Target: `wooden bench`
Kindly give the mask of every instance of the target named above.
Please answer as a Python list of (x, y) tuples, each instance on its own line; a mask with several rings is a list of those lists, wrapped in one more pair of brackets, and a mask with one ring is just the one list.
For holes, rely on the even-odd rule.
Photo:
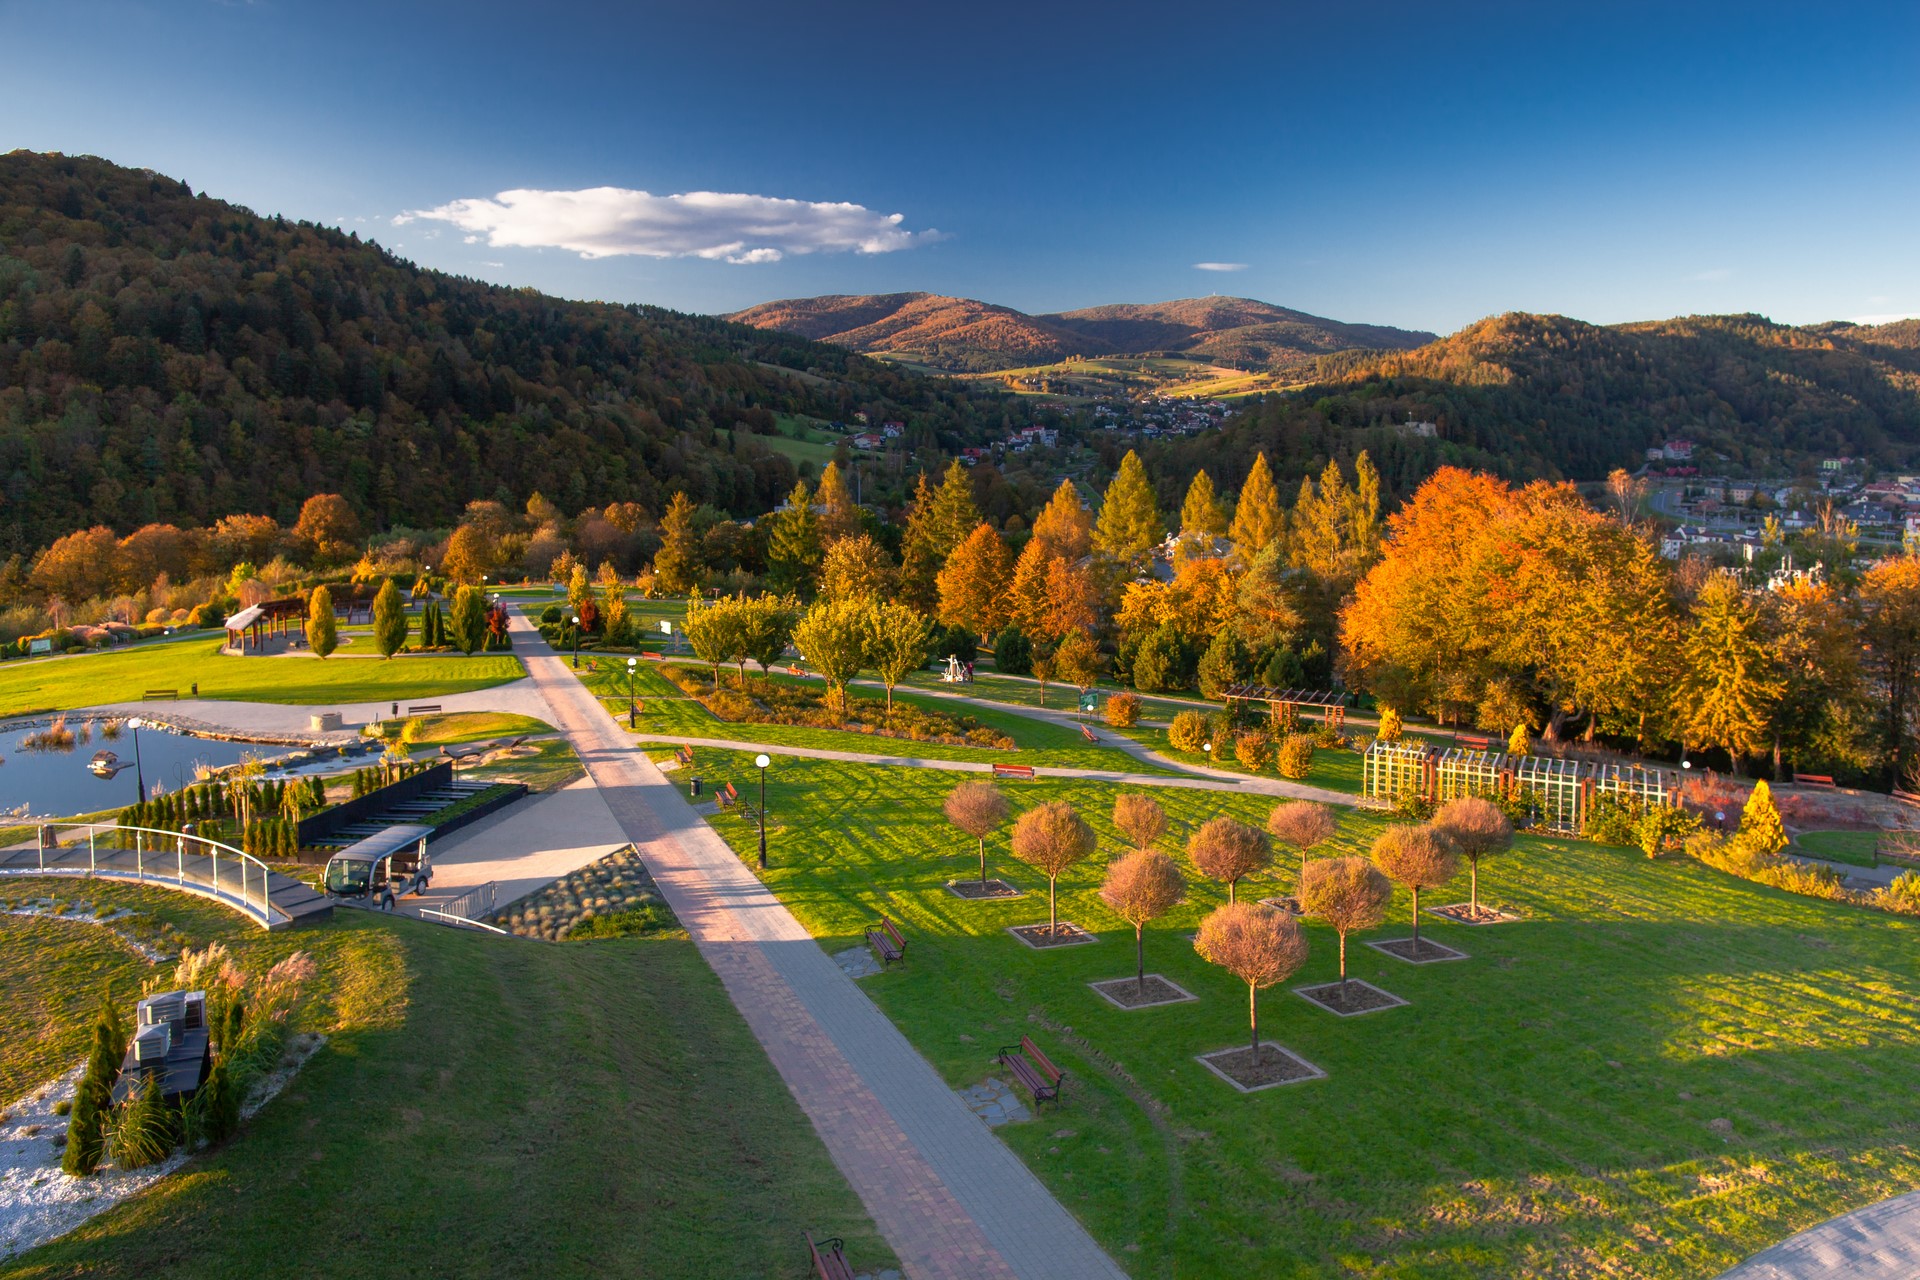
[(151, 689), (143, 692), (143, 700), (178, 700), (178, 689)]
[(1892, 798), (1899, 802), (1920, 805), (1920, 795), (1896, 788), (1891, 791)]
[(1035, 776), (1034, 767), (1029, 765), (1007, 764), (995, 763), (991, 766), (994, 778), (1010, 778), (1032, 780)]
[(1795, 772), (1793, 780), (1796, 785), (1827, 789), (1838, 789), (1831, 775), (1820, 775)]
[(1460, 735), (1455, 735), (1454, 742), (1459, 746), (1472, 750), (1485, 752), (1491, 749), (1491, 739), (1484, 737)]
[(694, 762), (693, 752), (689, 747), (682, 745), (675, 750), (675, 761), (682, 767), (691, 767)]
[(819, 1280), (855, 1280), (855, 1272), (845, 1256), (841, 1238), (831, 1237), (815, 1242), (808, 1231), (806, 1237), (811, 1261)]
[(1084, 724), (1080, 726), (1080, 731), (1084, 740), (1090, 743), (1097, 743), (1098, 740), (1092, 729)]
[(1046, 1101), (1058, 1101), (1065, 1073), (1055, 1066), (1029, 1037), (1023, 1036), (1018, 1045), (1001, 1047), (996, 1060), (1007, 1069), (1032, 1096), (1036, 1105)]
[(664, 661), (665, 656), (662, 652), (649, 650), (647, 651), (642, 651), (641, 656), (646, 659), (657, 661)]
[(877, 927), (866, 930), (866, 938), (871, 947), (878, 953), (885, 966), (903, 958), (906, 946), (904, 939), (891, 920), (882, 916)]
[(800, 667), (795, 665), (791, 665), (787, 669), (789, 675), (796, 677), (803, 678), (808, 674)]
[(423, 704), (419, 705), (411, 705), (406, 709), (409, 716), (441, 713), (442, 709), (441, 704)]

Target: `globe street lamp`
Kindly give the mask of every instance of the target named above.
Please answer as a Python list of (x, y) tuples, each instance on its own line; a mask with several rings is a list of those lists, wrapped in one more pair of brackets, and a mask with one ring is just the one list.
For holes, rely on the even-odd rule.
[(133, 734), (133, 738), (136, 755), (136, 779), (139, 790), (138, 799), (144, 802), (147, 798), (144, 783), (144, 777), (139, 744), (138, 732), (143, 724), (142, 718), (134, 717), (129, 720), (128, 724)]
[(635, 698), (635, 684), (637, 664), (637, 657), (629, 656), (626, 661), (627, 679), (629, 690), (629, 730), (636, 728), (637, 708)]
[(580, 642), (580, 630), (581, 620), (577, 614), (571, 617), (571, 624), (573, 632), (573, 646), (572, 665), (574, 669), (578, 670), (578, 657)]
[(770, 763), (770, 757), (762, 752), (756, 756), (755, 763), (760, 771), (759, 836), (759, 845), (758, 866), (764, 871), (767, 867), (766, 822), (766, 770)]

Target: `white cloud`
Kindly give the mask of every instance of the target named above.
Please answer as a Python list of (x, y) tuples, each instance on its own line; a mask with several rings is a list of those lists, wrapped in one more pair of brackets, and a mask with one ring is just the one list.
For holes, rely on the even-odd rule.
[(490, 198), (459, 199), (432, 209), (408, 211), (392, 219), (397, 226), (419, 219), (447, 222), (494, 247), (563, 248), (589, 259), (625, 255), (661, 258), (692, 257), (742, 264), (773, 262), (788, 254), (824, 252), (888, 253), (938, 237), (939, 232), (905, 230), (901, 214), (883, 215), (853, 203), (812, 202), (738, 193), (694, 192), (662, 196), (631, 189), (600, 187), (575, 191), (509, 190)]
[(1193, 269), (1212, 272), (1233, 272), (1247, 269), (1249, 264), (1233, 262), (1199, 262), (1192, 264)]

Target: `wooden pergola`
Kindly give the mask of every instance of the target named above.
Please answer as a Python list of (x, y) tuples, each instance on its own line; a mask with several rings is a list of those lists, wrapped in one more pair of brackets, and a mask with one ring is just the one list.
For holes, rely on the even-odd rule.
[(1265, 703), (1275, 724), (1289, 730), (1296, 724), (1303, 709), (1320, 711), (1327, 725), (1337, 731), (1343, 727), (1346, 707), (1344, 694), (1336, 691), (1270, 687), (1253, 683), (1230, 686), (1222, 695), (1229, 713), (1233, 712), (1236, 702)]

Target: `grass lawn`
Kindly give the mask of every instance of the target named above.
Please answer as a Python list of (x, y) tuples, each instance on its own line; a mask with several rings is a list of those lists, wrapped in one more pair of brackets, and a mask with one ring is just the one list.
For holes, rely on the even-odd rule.
[(197, 681), (201, 698), (299, 705), (433, 697), (482, 689), (521, 678), (525, 668), (511, 655), (427, 656), (392, 659), (319, 660), (311, 657), (237, 657), (220, 655), (217, 635), (164, 643), (144, 643), (128, 649), (47, 659), (9, 662), (0, 666), (0, 715), (137, 700), (149, 689), (177, 689), (183, 698)]
[[(237, 1140), (67, 1236), (0, 1268), (5, 1277), (176, 1277), (500, 1275), (585, 1277), (602, 1275), (797, 1276), (802, 1230), (843, 1235), (862, 1268), (894, 1265), (855, 1197), (690, 941), (670, 937), (569, 944), (511, 941), (346, 910), (333, 923), (272, 935), (215, 920), (207, 930), (253, 957), (301, 947), (315, 952), (331, 994), (323, 1021), (332, 1041)], [(9, 1014), (0, 1061), (12, 1062), (18, 1046)], [(0, 940), (13, 940), (11, 921), (0, 921)]]
[(461, 770), (459, 776), (471, 780), (525, 782), (532, 791), (543, 792), (567, 786), (584, 775), (584, 769), (572, 747), (563, 739), (554, 738), (526, 744), (536, 749), (532, 755), (521, 755)]
[(1789, 853), (1796, 852), (1827, 860), (1870, 868), (1878, 866), (1877, 851), (1881, 834), (1874, 831), (1810, 831), (1797, 836)]
[(402, 721), (401, 731), (408, 743), (416, 745), (459, 744), (498, 738), (553, 732), (552, 726), (538, 719), (514, 713), (494, 712), (458, 712), (413, 717)]
[[(644, 661), (637, 669), (634, 689), (644, 703), (636, 729), (645, 734), (711, 738), (786, 746), (944, 760), (962, 760), (1152, 772), (1152, 768), (1110, 746), (1085, 743), (1077, 730), (1008, 712), (895, 690), (895, 700), (967, 716), (1011, 736), (1019, 746), (1013, 751), (949, 745), (805, 726), (734, 723), (720, 720), (670, 682), (655, 666)], [(582, 668), (580, 675), (621, 725), (626, 721), (627, 685), (624, 662), (607, 657), (595, 673)], [(852, 696), (878, 699), (874, 690), (855, 688)], [(723, 669), (723, 681), (732, 682), (733, 671)], [(761, 678), (750, 668), (749, 684)], [(792, 682), (792, 677), (774, 676), (777, 681)]]
[[(0, 1107), (75, 1064), (87, 1050), (90, 1019), (99, 1006), (102, 990), (110, 987), (130, 1001), (150, 968), (140, 954), (103, 927), (25, 917), (0, 916), (0, 1041), (7, 1049), (0, 1057)], [(19, 885), (0, 882), (0, 895), (22, 896)], [(46, 891), (59, 895), (72, 894), (74, 885), (64, 883)]]
[[(1132, 972), (1131, 933), (1096, 898), (1101, 864), (1117, 845), (1107, 819), (1118, 787), (1052, 780), (1006, 787), (1019, 809), (1053, 797), (1072, 800), (1102, 835), (1102, 853), (1064, 877), (1060, 914), (1098, 932), (1099, 944), (1033, 953), (1001, 930), (1046, 918), (1045, 880), (990, 843), (990, 869), (1028, 891), (1016, 902), (966, 904), (940, 886), (970, 872), (973, 850), (938, 814), (951, 777), (795, 759), (769, 772), (771, 886), (830, 950), (857, 944), (861, 930), (881, 911), (899, 921), (910, 945), (906, 962), (861, 984), (956, 1087), (1003, 1073), (989, 1062), (995, 1047), (1030, 1032), (1070, 1074), (1063, 1108), (999, 1132), (1135, 1276), (1707, 1276), (1807, 1225), (1920, 1184), (1920, 1118), (1906, 1102), (1920, 1019), (1913, 955), (1920, 923), (1785, 894), (1678, 860), (1650, 861), (1628, 850), (1537, 838), (1483, 868), (1482, 896), (1519, 912), (1522, 922), (1478, 930), (1427, 919), (1422, 931), (1471, 954), (1465, 962), (1414, 967), (1352, 943), (1350, 972), (1412, 1002), (1406, 1007), (1343, 1020), (1278, 987), (1261, 994), (1262, 1032), (1328, 1072), (1323, 1080), (1242, 1096), (1201, 1067), (1193, 1056), (1245, 1040), (1246, 988), (1200, 960), (1184, 937), (1225, 893), (1206, 881), (1148, 934), (1147, 964), (1200, 997), (1197, 1002), (1129, 1013), (1110, 1007), (1084, 984)], [(1222, 811), (1259, 821), (1272, 803), (1255, 798), (1168, 789), (1156, 793), (1174, 820), (1173, 849), (1193, 824)], [(1309, 922), (1310, 961), (1288, 988), (1336, 976), (1335, 935)], [(1340, 848), (1361, 849), (1384, 819), (1344, 812)], [(752, 824), (729, 813), (713, 821), (745, 860), (752, 852)], [(1409, 909), (1403, 895), (1375, 937), (1405, 936)], [(1464, 876), (1426, 901), (1465, 898)]]

